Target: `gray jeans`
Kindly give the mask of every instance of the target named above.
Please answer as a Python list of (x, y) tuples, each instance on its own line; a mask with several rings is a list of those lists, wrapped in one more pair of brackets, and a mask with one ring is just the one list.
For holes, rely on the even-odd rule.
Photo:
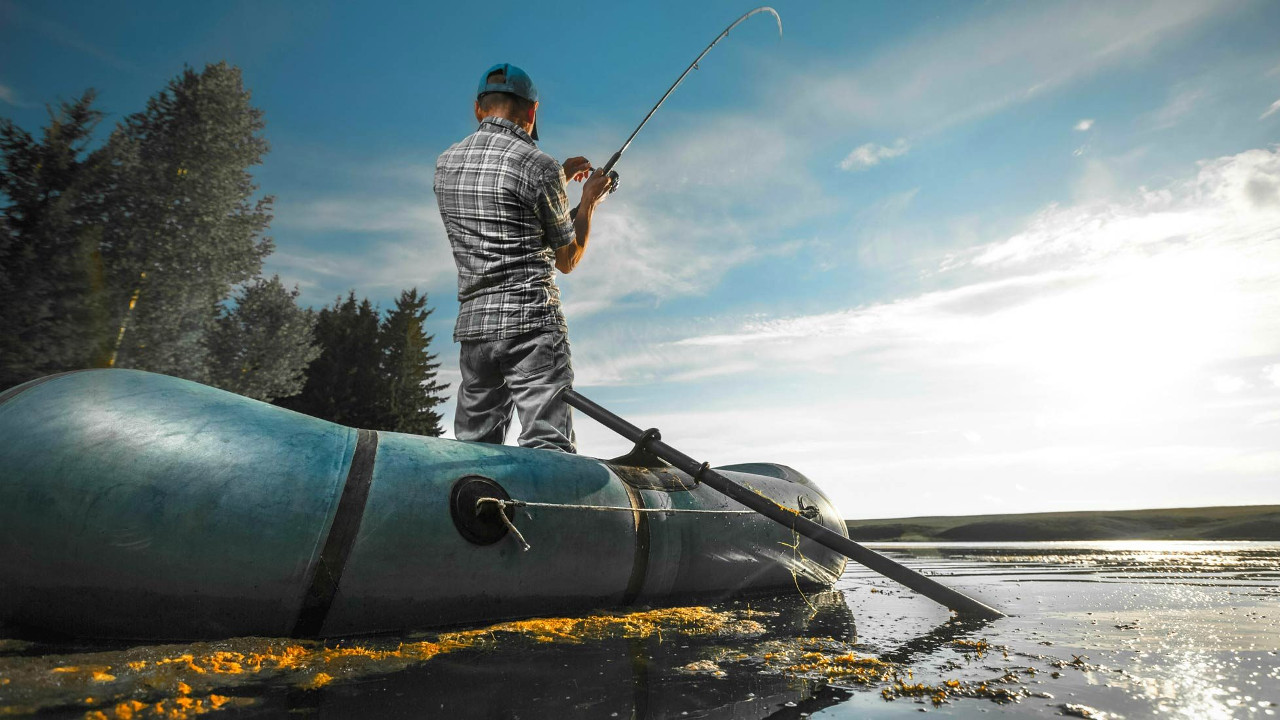
[(575, 452), (571, 409), (560, 396), (561, 389), (571, 386), (574, 378), (567, 335), (559, 329), (548, 328), (531, 331), (508, 339), (487, 341), (465, 341), (461, 342), (460, 365), (462, 379), (458, 389), (454, 429), (458, 440), (502, 444), (505, 440), (513, 408), (518, 411), (522, 431), (518, 441), (520, 446)]

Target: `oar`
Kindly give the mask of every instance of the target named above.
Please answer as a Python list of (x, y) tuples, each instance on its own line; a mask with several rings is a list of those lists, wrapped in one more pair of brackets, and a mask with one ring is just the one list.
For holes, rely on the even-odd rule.
[(964, 616), (991, 619), (1006, 617), (1003, 613), (861, 545), (817, 523), (780, 506), (773, 501), (733, 481), (702, 463), (696, 461), (662, 441), (656, 431), (644, 431), (571, 389), (565, 389), (562, 394), (567, 403), (656, 456), (737, 502), (887, 577)]

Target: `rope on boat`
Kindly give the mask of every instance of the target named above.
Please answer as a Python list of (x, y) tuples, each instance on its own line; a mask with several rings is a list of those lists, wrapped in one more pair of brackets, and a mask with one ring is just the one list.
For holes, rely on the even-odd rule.
[(732, 515), (755, 514), (754, 510), (708, 509), (661, 508), (642, 508), (611, 506), (552, 503), (517, 500), (508, 500), (492, 497), (482, 497), (476, 500), (476, 510), (478, 514), (484, 504), (493, 504), (498, 506), (498, 514), (504, 524), (526, 552), (530, 549), (530, 545), (504, 511), (508, 508), (539, 508), (580, 510), (606, 512), (648, 513), (675, 514), (711, 514)]

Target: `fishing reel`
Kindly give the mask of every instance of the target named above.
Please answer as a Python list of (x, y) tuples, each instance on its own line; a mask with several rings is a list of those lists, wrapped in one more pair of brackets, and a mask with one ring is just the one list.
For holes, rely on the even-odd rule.
[(618, 188), (619, 182), (619, 174), (615, 171), (611, 170), (606, 174), (610, 181), (610, 184), (608, 192), (611, 194), (615, 192)]

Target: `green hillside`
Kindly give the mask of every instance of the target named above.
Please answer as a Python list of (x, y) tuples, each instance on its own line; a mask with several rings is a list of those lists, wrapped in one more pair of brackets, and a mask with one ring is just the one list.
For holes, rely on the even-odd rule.
[(1280, 505), (1266, 505), (1112, 511), (1065, 512), (996, 515), (923, 517), (846, 521), (851, 539), (863, 541), (1019, 541), (1142, 539), (1147, 540), (1255, 540), (1280, 541)]

